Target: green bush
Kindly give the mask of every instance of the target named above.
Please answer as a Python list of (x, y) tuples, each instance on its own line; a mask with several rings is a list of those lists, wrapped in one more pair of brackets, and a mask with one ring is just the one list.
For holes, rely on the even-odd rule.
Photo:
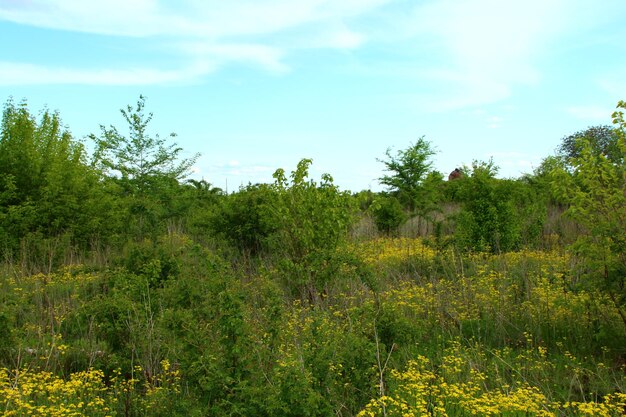
[(387, 235), (397, 235), (399, 227), (407, 220), (407, 216), (402, 205), (398, 199), (392, 196), (382, 195), (374, 200), (369, 209), (373, 216), (378, 231), (386, 234)]
[(308, 180), (308, 168), (312, 161), (304, 158), (299, 163), (296, 170), (292, 172), (289, 181), (282, 169), (276, 170), (274, 188), (276, 195), (273, 204), (277, 228), (270, 241), (270, 246), (275, 257), (279, 275), (289, 293), (298, 294), (302, 298), (316, 303), (327, 294), (332, 280), (340, 278), (342, 271), (353, 269), (342, 254), (350, 252), (347, 242), (348, 232), (355, 219), (356, 207), (349, 193), (340, 191), (333, 183), (332, 177), (327, 174), (322, 175), (322, 182), (318, 185), (314, 180)]
[(481, 177), (481, 173), (467, 179), (463, 179), (456, 182), (460, 183), (459, 194), (462, 199), (461, 210), (456, 220), (457, 224), (455, 238), (462, 248), (477, 251), (505, 252), (519, 249), (523, 247), (540, 247), (543, 243), (544, 226), (547, 216), (547, 207), (549, 196), (546, 190), (536, 186), (532, 179), (523, 178), (518, 180)]
[(278, 227), (275, 217), (275, 212), (273, 205), (277, 197), (275, 189), (265, 183), (243, 187), (237, 192), (222, 199), (219, 209), (213, 213), (210, 223), (210, 227), (214, 233), (226, 240), (229, 244), (236, 248), (242, 253), (248, 253), (254, 255), (260, 254), (263, 250), (267, 250), (268, 240), (276, 232)]

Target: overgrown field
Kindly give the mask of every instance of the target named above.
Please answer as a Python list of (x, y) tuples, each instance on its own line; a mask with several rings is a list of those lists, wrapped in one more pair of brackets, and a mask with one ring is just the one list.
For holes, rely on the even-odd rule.
[(0, 412), (8, 416), (345, 416), (621, 416), (626, 414), (626, 232), (626, 102), (619, 102), (612, 127), (592, 129), (565, 137), (557, 155), (547, 158), (535, 172), (518, 179), (499, 179), (494, 161), (476, 161), (447, 180), (432, 168), (433, 145), (423, 138), (381, 161), (388, 174), (378, 179), (387, 191), (350, 193), (339, 189), (327, 173), (318, 182), (309, 178), (310, 159), (302, 159), (291, 173), (277, 168), (271, 184), (249, 184), (230, 194), (187, 175), (196, 158), (180, 159), (182, 149), (146, 132), (152, 115), (144, 113), (144, 97), (121, 112), (130, 128), (127, 137), (113, 126), (89, 137), (95, 143), (93, 156), (64, 128), (58, 114), (44, 111), (37, 120), (23, 103), (6, 102), (0, 126)]
[(243, 274), (183, 236), (174, 235), (161, 239), (159, 257), (148, 257), (153, 245), (138, 245), (130, 256), (135, 265), (97, 269), (75, 265), (51, 274), (17, 275), (6, 269), (1, 277), (0, 341), (1, 345), (0, 396), (3, 415), (269, 415), (452, 416), (475, 415), (592, 415), (621, 416), (626, 405), (626, 337), (617, 312), (605, 295), (578, 289), (569, 256), (559, 251), (522, 251), (500, 254), (461, 255), (452, 249), (436, 250), (419, 239), (379, 239), (351, 244), (351, 249), (368, 268), (369, 280), (356, 280), (349, 271), (339, 272), (337, 285), (314, 304), (302, 300), (288, 301), (273, 270), (260, 268), (257, 274)]

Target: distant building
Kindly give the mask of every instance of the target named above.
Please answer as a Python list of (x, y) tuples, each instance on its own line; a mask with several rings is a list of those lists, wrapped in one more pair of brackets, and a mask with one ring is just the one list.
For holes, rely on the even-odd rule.
[(459, 168), (455, 168), (454, 171), (451, 172), (448, 177), (448, 181), (450, 181), (458, 179), (463, 178), (463, 173)]

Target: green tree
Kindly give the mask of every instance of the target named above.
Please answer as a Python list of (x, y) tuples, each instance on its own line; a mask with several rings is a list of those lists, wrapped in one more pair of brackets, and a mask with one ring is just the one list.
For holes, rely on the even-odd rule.
[[(121, 109), (121, 113), (128, 126), (129, 131), (127, 136), (122, 135), (115, 126), (106, 127), (101, 125), (101, 136), (90, 135), (96, 146), (94, 157), (94, 162), (102, 167), (108, 175), (117, 178), (134, 193), (143, 194), (154, 187), (163, 177), (179, 181), (187, 177), (191, 167), (199, 156), (199, 153), (189, 158), (179, 159), (182, 150), (176, 143), (166, 144), (167, 139), (161, 137), (157, 134), (153, 137), (148, 134), (147, 127), (153, 117), (152, 113), (144, 114), (145, 97), (141, 95), (134, 109), (130, 104), (126, 109)], [(172, 139), (176, 137), (176, 133), (169, 133), (168, 138)]]
[(340, 191), (333, 183), (332, 176), (324, 173), (320, 184), (308, 179), (308, 169), (313, 160), (303, 158), (288, 179), (283, 169), (279, 169), (274, 173), (276, 197), (272, 208), (278, 227), (271, 239), (271, 247), (279, 259), (279, 269), (289, 291), (313, 302), (318, 301), (340, 277), (343, 270), (355, 270), (347, 265), (355, 261), (346, 245), (349, 228), (354, 222), (356, 209), (355, 202), (349, 193)]
[(571, 159), (582, 157), (583, 147), (588, 146), (593, 153), (605, 155), (610, 161), (616, 161), (621, 158), (618, 143), (619, 133), (614, 127), (604, 125), (590, 127), (582, 131), (579, 131), (563, 138), (560, 145), (557, 150), (557, 154), (564, 159), (566, 163)]
[(402, 205), (396, 197), (383, 194), (375, 199), (370, 206), (369, 210), (372, 214), (378, 231), (388, 235), (397, 234), (399, 227), (406, 221), (407, 217)]
[[(153, 117), (152, 113), (145, 114), (145, 98), (141, 95), (135, 107), (128, 106), (120, 111), (128, 126), (128, 135), (122, 135), (115, 126), (100, 126), (101, 132), (100, 136), (90, 135), (91, 140), (96, 144), (92, 163), (99, 167), (118, 188), (118, 194), (128, 199), (127, 206), (127, 214), (135, 236), (142, 239), (149, 230), (153, 235), (158, 233), (158, 224), (164, 224), (180, 213), (176, 213), (176, 197), (180, 188), (179, 181), (187, 177), (193, 164), (200, 154), (196, 154), (189, 158), (180, 158), (183, 150), (175, 143), (167, 144), (167, 139), (158, 135), (152, 136), (147, 131), (148, 125)], [(172, 139), (177, 135), (172, 132), (167, 138)]]
[(467, 168), (463, 171), (470, 173), (459, 181), (458, 195), (462, 205), (461, 211), (457, 217), (456, 238), (461, 247), (468, 250), (501, 252), (513, 249), (520, 243), (520, 221), (512, 191), (512, 185), (510, 180), (500, 180), (495, 178), (498, 168), (491, 160), (487, 162), (474, 161), (471, 169)]
[(385, 170), (390, 172), (379, 179), (380, 183), (388, 187), (388, 191), (399, 199), (409, 211), (409, 216), (417, 216), (417, 224), (418, 230), (422, 229), (421, 225), (424, 220), (427, 224), (433, 221), (432, 213), (439, 211), (440, 202), (442, 198), (443, 182), (443, 177), (439, 172), (431, 170), (432, 166), (431, 158), (435, 152), (430, 142), (421, 137), (413, 144), (406, 149), (398, 151), (394, 157), (389, 148), (386, 153), (387, 159), (379, 161), (385, 165)]
[(386, 154), (387, 158), (379, 161), (385, 165), (385, 170), (390, 173), (379, 178), (380, 183), (386, 186), (390, 192), (395, 193), (413, 214), (419, 206), (420, 201), (426, 197), (424, 182), (432, 166), (432, 162), (431, 157), (436, 153), (430, 142), (421, 137), (413, 144), (406, 149), (397, 151), (395, 156), (391, 154), (391, 149), (387, 149)]
[(277, 197), (276, 190), (269, 184), (257, 184), (243, 187), (237, 192), (226, 196), (222, 199), (218, 209), (212, 214), (210, 222), (210, 229), (218, 236), (226, 240), (243, 254), (257, 255), (268, 248), (268, 240), (277, 230), (277, 221), (274, 216), (273, 205)]
[(615, 127), (613, 131), (617, 137), (615, 144), (620, 153), (611, 156), (596, 151), (595, 144), (587, 137), (581, 137), (576, 145), (580, 150), (580, 155), (571, 159), (571, 164), (573, 169), (571, 173), (561, 167), (556, 167), (553, 172), (553, 185), (556, 192), (569, 206), (566, 213), (583, 226), (584, 231), (572, 248), (584, 261), (585, 273), (592, 288), (602, 291), (609, 296), (622, 319), (626, 329), (626, 146), (626, 122), (624, 118), (625, 102), (620, 100), (613, 117)]
[[(64, 127), (58, 113), (44, 110), (38, 120), (30, 114), (25, 101), (17, 105), (11, 99), (4, 105), (0, 141), (0, 228), (1, 247), (14, 255), (18, 247), (26, 248), (34, 244), (32, 257), (48, 258), (49, 265), (52, 257), (61, 256), (69, 249), (68, 245), (78, 245), (85, 249), (97, 239), (107, 238), (110, 234), (107, 230), (115, 221), (112, 217), (105, 222), (106, 208), (111, 202), (103, 194), (96, 171), (87, 164), (85, 151), (81, 143), (73, 139), (68, 129)], [(36, 247), (47, 247), (48, 254), (37, 253)]]

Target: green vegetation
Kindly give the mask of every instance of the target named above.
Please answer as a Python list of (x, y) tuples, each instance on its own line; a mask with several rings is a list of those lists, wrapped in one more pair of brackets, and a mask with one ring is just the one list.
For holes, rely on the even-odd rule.
[(229, 195), (205, 181), (186, 179), (195, 157), (180, 160), (181, 148), (147, 131), (152, 115), (144, 114), (145, 98), (122, 112), (130, 131), (126, 137), (115, 128), (101, 128), (93, 156), (63, 127), (59, 114), (46, 111), (33, 118), (26, 104), (5, 103), (0, 142), (0, 411), (6, 416), (469, 416), (622, 416), (626, 406), (626, 126), (620, 101), (611, 130), (611, 154), (607, 154), (595, 136), (583, 134), (564, 138), (561, 152), (573, 143), (576, 154), (549, 157), (535, 174), (518, 179), (497, 179), (494, 162), (476, 162), (459, 178), (448, 182), (432, 168), (433, 145), (423, 139), (383, 161), (389, 173), (380, 180), (388, 192), (351, 194), (339, 189), (327, 173), (318, 181), (309, 177), (310, 159), (302, 159), (290, 174), (278, 168), (271, 184), (250, 184)]

